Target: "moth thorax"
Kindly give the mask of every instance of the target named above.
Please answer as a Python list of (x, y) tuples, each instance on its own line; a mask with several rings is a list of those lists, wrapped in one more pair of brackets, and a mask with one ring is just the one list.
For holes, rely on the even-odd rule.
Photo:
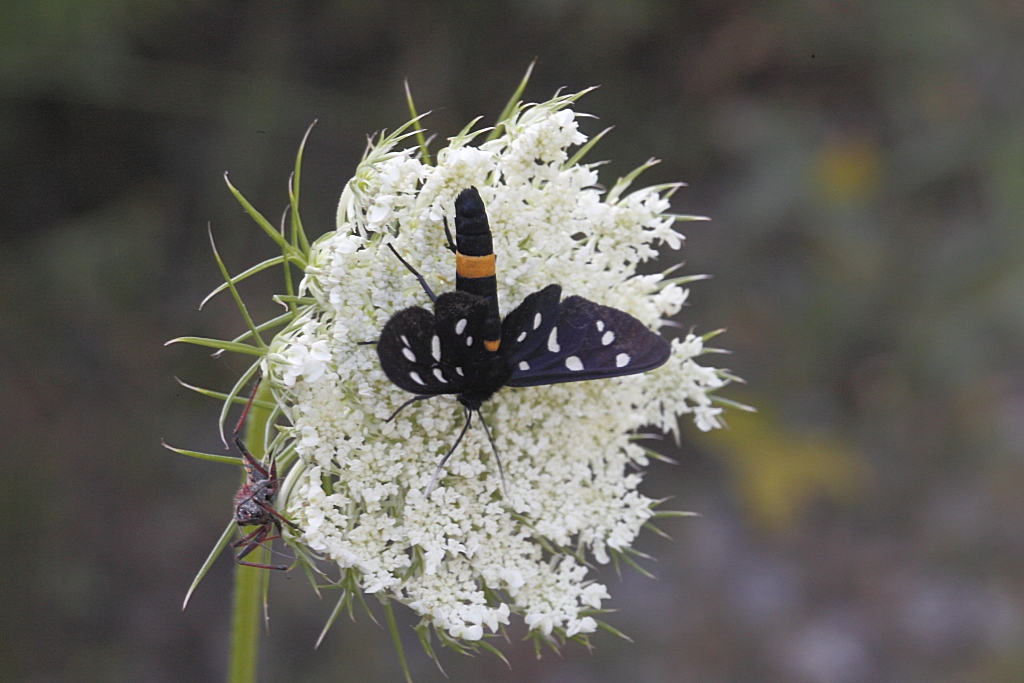
[(512, 374), (512, 370), (501, 356), (496, 355), (489, 357), (489, 362), (481, 369), (470, 389), (458, 395), (458, 399), (462, 405), (472, 411), (479, 410), (480, 406), (489, 399), (503, 386), (507, 383)]

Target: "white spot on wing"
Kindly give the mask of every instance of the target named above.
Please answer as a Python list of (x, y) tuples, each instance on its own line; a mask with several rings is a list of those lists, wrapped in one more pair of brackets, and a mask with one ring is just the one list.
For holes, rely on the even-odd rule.
[(473, 343), (473, 338), (470, 334), (466, 339), (466, 345), (467, 347), (472, 345)]
[(405, 346), (408, 347), (410, 346), (410, 343), (405, 335), (404, 334), (399, 336)]
[(601, 339), (602, 345), (607, 346), (611, 344), (615, 340), (615, 335), (613, 331), (609, 330), (609, 331), (605, 332)]
[(406, 359), (412, 362), (416, 362), (416, 358), (415, 355), (410, 348), (406, 347), (402, 347), (402, 352)]
[(539, 328), (540, 325), (542, 321), (542, 317), (540, 313), (536, 313), (533, 322), (533, 328), (535, 329)]
[(441, 360), (440, 338), (435, 334), (432, 338), (432, 354), (433, 358), (437, 361)]
[(582, 370), (584, 366), (580, 358), (576, 356), (570, 356), (565, 360), (565, 364), (568, 369), (572, 371), (578, 371)]
[(460, 377), (464, 377), (464, 373), (463, 370), (461, 366), (457, 366), (455, 369), (457, 373)]
[(422, 386), (426, 386), (425, 382), (424, 382), (419, 374), (415, 371), (409, 372), (409, 377), (415, 382)]
[(516, 340), (517, 342), (521, 342), (525, 339), (527, 335), (527, 331), (522, 331), (518, 336)]
[(432, 372), (439, 382), (447, 384), (449, 381), (445, 379), (440, 368), (435, 367)]
[(463, 334), (467, 326), (468, 322), (467, 318), (462, 318), (456, 324), (455, 330), (458, 335)]
[(630, 356), (625, 353), (619, 353), (615, 359), (616, 367), (619, 368), (625, 367), (631, 360)]
[(604, 325), (603, 321), (599, 320), (598, 319), (595, 323), (598, 331), (601, 332), (603, 331), (605, 326)]
[(530, 368), (529, 363), (525, 361), (521, 361), (518, 365), (519, 370), (524, 372), (529, 370)]
[(553, 353), (556, 353), (560, 351), (560, 347), (557, 340), (557, 327), (553, 327), (549, 335), (547, 346), (548, 350)]

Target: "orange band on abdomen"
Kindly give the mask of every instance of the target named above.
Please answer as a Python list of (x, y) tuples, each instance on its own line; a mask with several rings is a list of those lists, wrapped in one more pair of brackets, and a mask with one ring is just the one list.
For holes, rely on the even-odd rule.
[(463, 277), (472, 279), (486, 277), (490, 277), (495, 275), (495, 257), (494, 252), (485, 256), (469, 256), (456, 252), (456, 270), (457, 274)]
[(497, 351), (500, 345), (500, 339), (491, 341), (485, 340), (484, 342), (484, 346), (486, 350), (493, 353)]

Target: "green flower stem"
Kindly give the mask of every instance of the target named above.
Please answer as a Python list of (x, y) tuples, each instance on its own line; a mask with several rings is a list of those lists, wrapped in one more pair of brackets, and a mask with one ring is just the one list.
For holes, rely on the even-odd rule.
[[(267, 571), (236, 564), (231, 633), (231, 640), (228, 679), (229, 683), (255, 683), (259, 645), (259, 633), (262, 602)], [(273, 400), (269, 383), (265, 382), (260, 385), (249, 412), (244, 432), (244, 441), (249, 451), (258, 459), (263, 457), (265, 449), (265, 427), (271, 411), (262, 406)], [(270, 553), (264, 548), (259, 548), (246, 559), (256, 563), (267, 564)]]

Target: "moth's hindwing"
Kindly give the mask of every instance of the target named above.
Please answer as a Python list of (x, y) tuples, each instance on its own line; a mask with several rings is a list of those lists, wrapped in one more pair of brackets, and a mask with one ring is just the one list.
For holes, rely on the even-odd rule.
[(443, 393), (435, 388), (436, 383), (431, 379), (430, 364), (431, 339), (434, 334), (434, 315), (429, 311), (421, 307), (411, 307), (395, 313), (387, 322), (382, 330), (377, 346), (377, 351), (381, 366), (388, 379), (400, 388), (415, 394), (426, 394)]
[(377, 347), (381, 366), (389, 380), (402, 389), (418, 395), (456, 394), (468, 389), (479, 363), (478, 358), (487, 352), (483, 349), (480, 331), (487, 314), (487, 304), (479, 297), (459, 292), (448, 292), (437, 297), (435, 304), (436, 315), (421, 307), (411, 307), (394, 314), (384, 326)]
[[(669, 343), (632, 316), (620, 310), (598, 304), (578, 296), (571, 296), (551, 307), (548, 300), (539, 299), (532, 312), (534, 320), (541, 315), (540, 325), (532, 332), (527, 330), (522, 343), (508, 356), (513, 372), (507, 386), (529, 386), (605, 378), (641, 373), (658, 367), (667, 361), (671, 350)], [(523, 324), (529, 325), (530, 310), (516, 318), (517, 331), (509, 330), (517, 339), (523, 335)], [(543, 295), (550, 287), (538, 293)]]

